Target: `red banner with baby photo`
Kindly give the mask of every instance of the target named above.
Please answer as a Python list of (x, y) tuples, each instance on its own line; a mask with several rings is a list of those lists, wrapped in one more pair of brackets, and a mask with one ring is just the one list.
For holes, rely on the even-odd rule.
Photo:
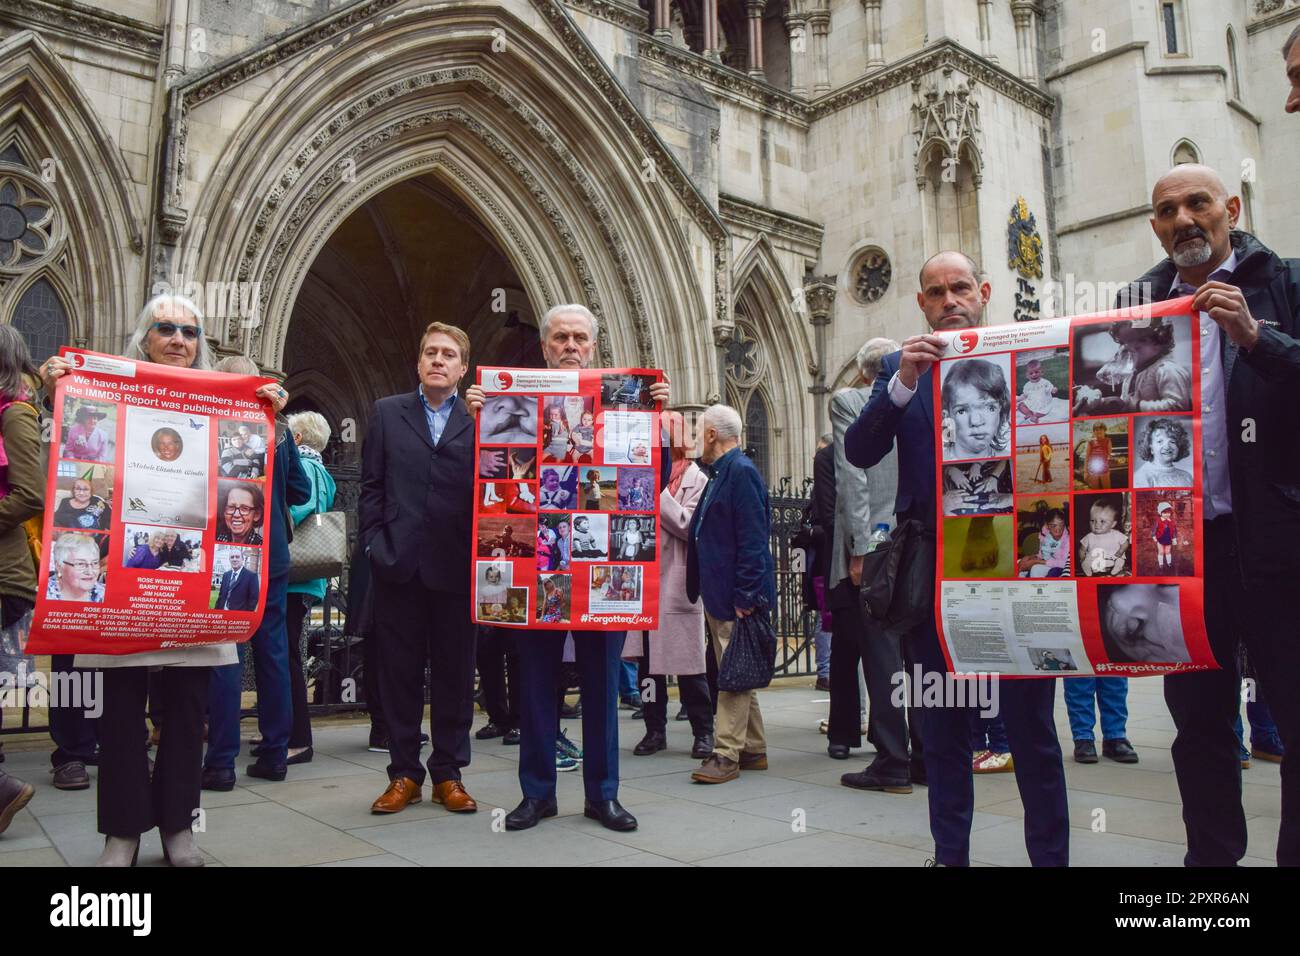
[(270, 483), (275, 441), (274, 418), (253, 393), (266, 379), (184, 369), (64, 348), (61, 352), (75, 367), (59, 379), (55, 394), (38, 589), (28, 653), (122, 654), (247, 640), (259, 626), (265, 602)]
[(940, 427), (936, 429), (937, 535), (935, 617), (950, 668), (956, 672), (995, 672), (1010, 676), (1137, 676), (1217, 669), (1204, 626), (1202, 503), (1201, 331), (1191, 313), (1189, 297), (1137, 309), (942, 333), (949, 349), (933, 375), (934, 403)]
[(556, 630), (607, 630), (652, 629), (658, 627), (659, 493), (660, 473), (659, 410), (649, 391), (662, 374), (640, 369), (553, 369), (480, 368), (479, 383), (487, 397), (479, 414), (476, 441), (476, 500), (473, 534), (473, 604), (477, 623)]

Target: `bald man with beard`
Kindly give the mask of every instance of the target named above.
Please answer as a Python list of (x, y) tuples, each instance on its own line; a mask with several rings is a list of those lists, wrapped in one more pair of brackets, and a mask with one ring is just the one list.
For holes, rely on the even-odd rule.
[(1279, 865), (1300, 865), (1300, 694), (1300, 628), (1291, 594), (1300, 570), (1300, 417), (1294, 413), (1300, 394), (1300, 261), (1280, 258), (1252, 235), (1236, 229), (1242, 205), (1212, 168), (1186, 163), (1166, 173), (1154, 184), (1151, 226), (1168, 256), (1119, 295), (1120, 307), (1192, 294), (1193, 317), (1200, 327), (1203, 534), (1206, 629), (1221, 670), (1166, 676), (1163, 690), (1177, 729), (1172, 752), (1188, 838), (1186, 865), (1233, 866), (1244, 856), (1248, 842), (1235, 722), (1240, 708), (1239, 640), (1245, 643), (1264, 697), (1269, 701), (1287, 754), (1281, 764), (1281, 824), (1276, 857)]

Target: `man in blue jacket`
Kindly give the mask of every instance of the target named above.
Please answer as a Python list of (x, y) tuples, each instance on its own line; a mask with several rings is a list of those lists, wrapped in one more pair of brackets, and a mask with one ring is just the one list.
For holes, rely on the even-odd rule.
[[(885, 357), (868, 403), (845, 434), (845, 454), (852, 466), (874, 467), (898, 443), (899, 478), (895, 508), (898, 520), (919, 519), (932, 534), (935, 527), (935, 424), (932, 388), (933, 364), (944, 355), (945, 339), (932, 333), (907, 338), (901, 350)], [(1001, 682), (997, 699), (1007, 731), (1024, 809), (1026, 844), (1032, 865), (1067, 865), (1069, 824), (1063, 764), (1053, 717), (1055, 679), (1032, 679)], [(935, 863), (948, 866), (967, 866), (974, 799), (970, 739), (971, 707), (942, 705), (918, 708), (921, 722), (932, 834), (935, 841)], [(932, 256), (922, 268), (917, 301), (933, 333), (980, 326), (992, 290), (974, 261), (962, 253), (949, 251)], [(913, 657), (925, 673), (945, 673), (947, 666), (933, 619), (911, 634)]]
[(243, 568), (244, 558), (243, 553), (234, 549), (229, 556), (230, 569), (222, 576), (216, 609), (224, 610), (255, 611), (260, 591), (260, 583), (257, 573)]
[[(755, 465), (740, 451), (741, 418), (734, 408), (715, 404), (702, 413), (697, 423), (702, 461), (713, 474), (692, 520), (688, 536), (687, 593), (692, 603), (702, 597), (717, 659), (721, 662), (736, 620), (751, 615), (762, 602), (769, 609), (775, 606), (774, 566), (769, 546), (770, 516), (767, 488)], [(741, 692), (718, 691), (714, 751), (691, 776), (697, 783), (716, 784), (736, 779), (741, 769), (767, 769), (764, 728), (756, 690)]]

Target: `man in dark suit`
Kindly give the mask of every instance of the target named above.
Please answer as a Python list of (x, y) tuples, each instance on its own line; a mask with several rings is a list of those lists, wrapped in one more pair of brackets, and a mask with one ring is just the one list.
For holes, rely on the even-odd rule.
[(1211, 168), (1186, 163), (1165, 174), (1153, 188), (1151, 225), (1168, 256), (1121, 294), (1120, 306), (1193, 295), (1192, 309), (1200, 327), (1204, 615), (1210, 646), (1222, 670), (1166, 676), (1163, 692), (1178, 731), (1171, 749), (1189, 845), (1184, 862), (1190, 866), (1234, 866), (1246, 852), (1247, 835), (1236, 724), (1240, 707), (1239, 643), (1245, 642), (1251, 667), (1276, 721), (1285, 751), (1281, 769), (1281, 823), (1276, 856), (1279, 865), (1300, 865), (1300, 701), (1300, 642), (1291, 590), (1300, 574), (1300, 554), (1293, 545), (1300, 537), (1300, 420), (1294, 412), (1300, 395), (1300, 260), (1279, 258), (1252, 235), (1235, 230), (1242, 205)]
[[(899, 522), (916, 518), (932, 531), (935, 527), (935, 424), (932, 390), (933, 364), (942, 356), (946, 341), (933, 333), (905, 339), (901, 351), (886, 356), (867, 405), (845, 434), (845, 452), (849, 463), (867, 469), (886, 457), (897, 441), (899, 476), (895, 509)], [(1033, 865), (1067, 865), (1069, 825), (1063, 763), (1053, 717), (1054, 679), (1000, 681), (998, 698), (1015, 762), (1017, 782), (1024, 807), (1026, 844)], [(970, 741), (971, 707), (946, 706), (918, 707), (923, 738), (931, 824), (937, 865), (969, 865), (969, 840), (974, 801)], [(992, 291), (974, 262), (961, 252), (941, 252), (927, 261), (921, 270), (918, 303), (934, 333), (979, 326)], [(945, 673), (947, 666), (933, 619), (910, 634), (914, 659), (924, 672)]]
[(258, 574), (243, 568), (244, 555), (238, 551), (232, 551), (229, 556), (230, 569), (222, 576), (216, 608), (220, 610), (251, 611), (256, 610), (260, 589)]
[[(559, 730), (557, 691), (566, 633), (557, 629), (518, 632), (520, 733), (520, 781), (524, 800), (504, 819), (507, 830), (531, 829), (543, 818), (556, 815), (556, 742)], [(617, 689), (625, 631), (576, 631), (572, 633), (581, 686), (584, 757), (585, 816), (612, 830), (625, 831), (636, 829), (638, 821), (619, 804)], [(540, 331), (542, 350), (549, 369), (578, 369), (590, 367), (596, 348), (598, 329), (595, 317), (583, 305), (567, 304), (552, 307), (541, 320)], [(467, 390), (466, 400), (476, 415), (486, 395), (476, 383)], [(666, 405), (671, 394), (666, 381), (650, 385), (650, 398)], [(661, 482), (666, 485), (671, 474), (671, 459), (665, 447), (661, 460)]]
[[(712, 475), (693, 517), (687, 537), (687, 596), (693, 603), (701, 599), (717, 659), (721, 662), (737, 620), (751, 615), (761, 605), (770, 610), (775, 607), (774, 565), (769, 544), (771, 516), (766, 486), (754, 463), (740, 450), (741, 420), (736, 409), (715, 404), (702, 413), (697, 423), (701, 460)], [(714, 750), (691, 776), (697, 783), (716, 784), (736, 779), (743, 769), (763, 770), (767, 767), (765, 732), (756, 691), (718, 691)]]
[(456, 390), (468, 367), (469, 340), (461, 328), (432, 322), (421, 339), (417, 365), (419, 389), (376, 401), (364, 441), (359, 540), (368, 554), (372, 581), (372, 638), (378, 642), (379, 680), (389, 739), (389, 787), (371, 807), (374, 813), (395, 813), (420, 800), (425, 771), (419, 760), (426, 662), (431, 674), (430, 734), (433, 749), (427, 765), (435, 800), (454, 812), (473, 812), (478, 808), (462, 784), (460, 770), (471, 762), (469, 731), (472, 723), (475, 637), (470, 601), (471, 561), (470, 542), (474, 488), (474, 435), (471, 416)]

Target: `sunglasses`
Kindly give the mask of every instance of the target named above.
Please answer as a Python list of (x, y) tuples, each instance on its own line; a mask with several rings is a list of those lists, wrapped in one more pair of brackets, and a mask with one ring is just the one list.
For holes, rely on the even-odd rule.
[(179, 330), (186, 341), (195, 341), (202, 333), (201, 327), (193, 325), (180, 325), (170, 322), (156, 322), (150, 327), (165, 338), (171, 338)]

